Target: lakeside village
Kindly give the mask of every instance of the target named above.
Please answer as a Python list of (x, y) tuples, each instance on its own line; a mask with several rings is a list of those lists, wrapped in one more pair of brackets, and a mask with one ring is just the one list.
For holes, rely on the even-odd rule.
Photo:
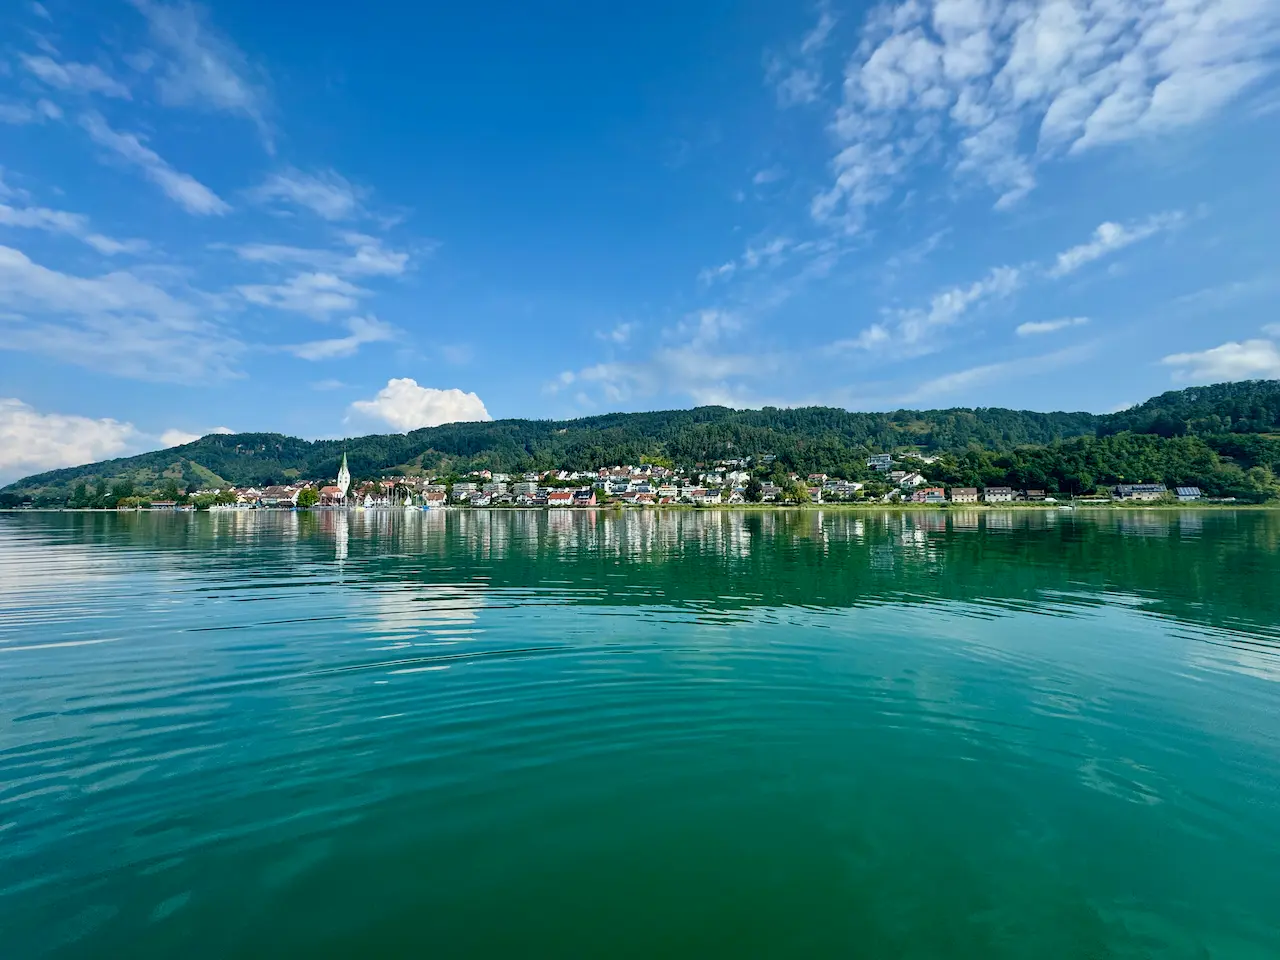
[[(947, 488), (931, 484), (919, 471), (902, 469), (889, 453), (868, 458), (866, 467), (874, 478), (864, 482), (816, 474), (803, 477), (771, 469), (774, 457), (721, 461), (684, 470), (654, 464), (602, 467), (594, 471), (555, 470), (512, 475), (480, 469), (459, 477), (384, 477), (352, 483), (345, 454), (335, 484), (307, 483), (197, 491), (182, 498), (121, 503), (118, 509), (187, 510), (311, 509), (431, 509), (499, 506), (568, 508), (613, 505), (642, 507), (672, 505), (712, 506), (757, 504), (796, 505), (809, 503), (916, 504), (922, 505), (1039, 503), (1046, 504), (1129, 502), (1189, 502), (1205, 499), (1197, 486), (1168, 489), (1161, 483), (1125, 484), (1067, 501), (1039, 489), (1016, 490), (1005, 486)], [(912, 456), (911, 464), (927, 465), (937, 458)]]

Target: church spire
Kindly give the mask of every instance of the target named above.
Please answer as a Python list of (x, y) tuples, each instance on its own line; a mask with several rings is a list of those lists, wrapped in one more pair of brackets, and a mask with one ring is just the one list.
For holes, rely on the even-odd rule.
[(344, 501), (351, 483), (351, 477), (348, 466), (346, 453), (344, 451), (337, 477), (337, 486)]

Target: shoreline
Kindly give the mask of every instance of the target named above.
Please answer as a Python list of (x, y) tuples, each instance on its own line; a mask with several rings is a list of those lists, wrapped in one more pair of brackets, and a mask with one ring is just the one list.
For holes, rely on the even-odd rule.
[(581, 512), (606, 510), (619, 512), (672, 510), (689, 511), (792, 511), (835, 510), (873, 513), (878, 512), (951, 512), (972, 511), (987, 512), (1022, 511), (1109, 512), (1202, 510), (1207, 511), (1280, 510), (1280, 501), (1257, 504), (1192, 501), (1183, 503), (1163, 503), (1151, 502), (1075, 503), (1065, 501), (1056, 503), (1004, 503), (924, 504), (852, 503), (760, 504), (754, 503), (706, 505), (691, 504), (631, 505), (616, 503), (597, 504), (589, 507), (504, 505), (482, 507), (450, 506), (429, 509), (389, 507), (355, 508), (267, 508), (200, 510), (37, 507), (0, 508), (0, 514), (56, 513), (106, 515), (162, 514), (167, 515), (221, 514), (360, 513), (420, 513), (494, 511), (558, 511)]

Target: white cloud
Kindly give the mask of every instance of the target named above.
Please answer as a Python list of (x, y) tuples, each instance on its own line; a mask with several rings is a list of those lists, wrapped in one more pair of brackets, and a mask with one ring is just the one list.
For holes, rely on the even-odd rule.
[(0, 103), (0, 122), (15, 125), (38, 123), (51, 119), (56, 120), (61, 118), (63, 114), (61, 108), (47, 99), (39, 99), (33, 107), (24, 104)]
[(1269, 324), (1263, 327), (1263, 332), (1270, 336), (1280, 338), (1280, 324)]
[(165, 4), (144, 0), (131, 0), (147, 21), (151, 37), (162, 52), (161, 73), (156, 83), (161, 99), (167, 105), (193, 107), (241, 115), (253, 121), (270, 149), (271, 141), (269, 126), (266, 120), (267, 98), (260, 85), (252, 79), (256, 71), (236, 46), (210, 26), (204, 9), (187, 1)]
[(704, 268), (699, 274), (698, 278), (701, 283), (705, 284), (709, 284), (718, 280), (731, 278), (737, 269), (737, 265), (735, 261), (729, 261), (719, 266), (712, 268)]
[(692, 314), (663, 333), (663, 343), (646, 358), (632, 362), (608, 362), (595, 364), (576, 371), (566, 370), (554, 380), (544, 385), (545, 392), (554, 395), (574, 384), (591, 388), (607, 403), (615, 404), (665, 391), (687, 395), (697, 403), (719, 403), (730, 397), (736, 398), (734, 405), (746, 404), (747, 391), (739, 379), (766, 376), (775, 372), (783, 361), (782, 355), (758, 350), (748, 353), (724, 350), (721, 343), (743, 329), (741, 316), (725, 310), (705, 309)]
[(343, 381), (335, 378), (329, 378), (313, 382), (309, 385), (315, 390), (320, 391), (327, 391), (341, 389), (347, 386)]
[(207, 435), (214, 434), (230, 435), (235, 432), (226, 426), (219, 426), (201, 433), (193, 433), (176, 428), (172, 428), (163, 432), (159, 438), (163, 448), (175, 447), (194, 442)]
[(827, 2), (819, 3), (817, 21), (797, 46), (785, 55), (772, 55), (766, 59), (766, 82), (773, 87), (779, 106), (784, 108), (814, 103), (818, 100), (824, 86), (821, 74), (820, 55), (829, 42), (830, 36), (838, 20), (832, 13)]
[(1024, 337), (1050, 333), (1065, 329), (1084, 325), (1089, 323), (1089, 317), (1069, 317), (1046, 321), (1034, 321), (1021, 323), (1015, 331), (1018, 336)]
[(99, 419), (54, 413), (43, 414), (16, 398), (0, 399), (0, 481), (13, 480), (25, 475), (111, 458), (128, 450), (138, 440), (138, 432), (133, 425), (108, 418)]
[[(1271, 0), (1029, 0), (1013, 4), (976, 0), (905, 0), (873, 8), (845, 70), (841, 103), (831, 123), (839, 145), (832, 166), (834, 183), (814, 199), (813, 216), (849, 231), (860, 228), (867, 208), (888, 199), (912, 167), (938, 164), (963, 179), (982, 181), (996, 194), (998, 207), (1011, 207), (1034, 188), (1036, 167), (1050, 159), (1126, 141), (1166, 134), (1211, 119), (1247, 88), (1275, 70), (1280, 46), (1280, 7)], [(776, 84), (790, 75), (772, 63), (766, 77)], [(816, 95), (822, 80), (815, 76), (801, 86)]]
[(223, 215), (231, 208), (212, 191), (189, 175), (175, 170), (157, 154), (143, 144), (137, 136), (114, 131), (99, 114), (89, 114), (81, 118), (81, 124), (96, 143), (111, 150), (127, 161), (140, 167), (146, 177), (158, 186), (164, 193), (190, 213), (201, 215)]
[(345, 337), (315, 341), (294, 346), (288, 348), (290, 352), (303, 359), (314, 361), (341, 358), (354, 355), (363, 344), (393, 340), (398, 332), (394, 327), (373, 317), (352, 317), (348, 322), (349, 335)]
[(250, 303), (303, 313), (316, 317), (323, 317), (332, 312), (355, 308), (359, 297), (365, 295), (367, 291), (333, 274), (321, 273), (301, 273), (280, 284), (239, 285), (236, 289)]
[(1058, 255), (1054, 264), (1047, 272), (1050, 277), (1059, 278), (1075, 271), (1087, 264), (1152, 236), (1179, 223), (1183, 217), (1179, 212), (1154, 215), (1143, 222), (1126, 225), (1112, 222), (1105, 222), (1097, 227), (1091, 240), (1062, 252)]
[(406, 431), (460, 421), (485, 421), (493, 419), (476, 393), (467, 393), (457, 389), (438, 389), (419, 386), (413, 378), (396, 378), (388, 381), (387, 385), (371, 400), (354, 402), (350, 407), (353, 413), (381, 420), (400, 431)]
[(17, 208), (0, 203), (0, 225), (41, 230), (52, 233), (71, 236), (87, 244), (105, 255), (140, 252), (146, 248), (145, 242), (137, 240), (120, 241), (92, 231), (87, 216), (39, 207), (25, 207)]
[(60, 63), (47, 56), (24, 55), (20, 58), (28, 71), (45, 83), (58, 89), (83, 93), (96, 93), (115, 98), (131, 99), (131, 93), (125, 85), (110, 76), (98, 66), (71, 62)]
[(630, 322), (624, 322), (618, 324), (610, 330), (604, 331), (598, 331), (596, 335), (598, 339), (620, 345), (625, 344), (630, 338), (635, 328), (635, 324)]
[(33, 0), (29, 5), (33, 13), (40, 18), (51, 21), (52, 17), (47, 9), (40, 3)]
[(294, 168), (281, 173), (273, 175), (251, 193), (260, 202), (285, 201), (307, 209), (326, 220), (335, 221), (350, 219), (361, 212), (362, 192), (335, 171), (330, 170), (315, 174), (307, 174)]
[(930, 400), (937, 397), (952, 396), (974, 387), (1004, 380), (1022, 378), (1073, 363), (1082, 361), (1092, 356), (1093, 344), (1088, 344), (1037, 356), (976, 366), (937, 377), (920, 384), (896, 402), (907, 404)]
[(18, 250), (0, 245), (0, 307), (8, 311), (0, 316), (0, 348), (42, 353), (70, 363), (119, 376), (158, 381), (190, 383), (235, 376), (234, 365), (245, 346), (202, 315), (202, 309), (129, 272), (119, 270), (92, 279), (64, 273), (36, 264)]
[(186, 432), (176, 428), (167, 430), (160, 435), (160, 441), (164, 448), (181, 446), (199, 440), (202, 435), (200, 434)]
[(1017, 267), (1002, 266), (993, 269), (986, 277), (968, 285), (949, 288), (933, 295), (927, 310), (915, 308), (897, 313), (899, 339), (907, 345), (917, 344), (929, 334), (941, 328), (955, 324), (970, 308), (985, 300), (998, 299), (1011, 295), (1019, 286), (1021, 273)]
[(782, 179), (787, 172), (781, 167), (777, 166), (773, 166), (759, 170), (755, 173), (752, 179), (752, 183), (757, 186), (772, 183)]
[(1272, 340), (1254, 339), (1241, 342), (1229, 342), (1204, 351), (1175, 354), (1164, 357), (1160, 363), (1174, 368), (1173, 376), (1175, 380), (1201, 383), (1256, 379), (1280, 378), (1280, 348)]
[(342, 240), (351, 247), (347, 250), (337, 250), (306, 248), (280, 244), (250, 243), (236, 245), (231, 248), (243, 260), (256, 263), (305, 265), (315, 271), (345, 276), (384, 275), (400, 275), (408, 268), (409, 253), (388, 249), (378, 238), (359, 233), (349, 232), (342, 235)]

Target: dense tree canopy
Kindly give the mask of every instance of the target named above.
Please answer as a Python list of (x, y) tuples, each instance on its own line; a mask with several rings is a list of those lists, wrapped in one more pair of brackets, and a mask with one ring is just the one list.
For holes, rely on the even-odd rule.
[(344, 451), (357, 478), (400, 472), (457, 473), (479, 468), (517, 472), (554, 468), (586, 469), (615, 463), (666, 462), (687, 466), (721, 459), (773, 454), (780, 469), (866, 479), (865, 457), (874, 452), (946, 455), (925, 472), (934, 480), (965, 485), (1004, 484), (1082, 493), (1104, 483), (1153, 481), (1196, 485), (1220, 495), (1263, 496), (1280, 468), (1280, 435), (1280, 402), (1280, 381), (1249, 381), (1170, 392), (1117, 414), (1043, 413), (992, 408), (858, 413), (823, 407), (747, 410), (712, 407), (642, 413), (618, 413), (567, 421), (510, 420), (451, 424), (404, 433), (312, 442), (270, 433), (212, 435), (176, 448), (31, 476), (0, 491), (7, 503), (25, 499), (89, 506), (153, 490), (332, 479)]

